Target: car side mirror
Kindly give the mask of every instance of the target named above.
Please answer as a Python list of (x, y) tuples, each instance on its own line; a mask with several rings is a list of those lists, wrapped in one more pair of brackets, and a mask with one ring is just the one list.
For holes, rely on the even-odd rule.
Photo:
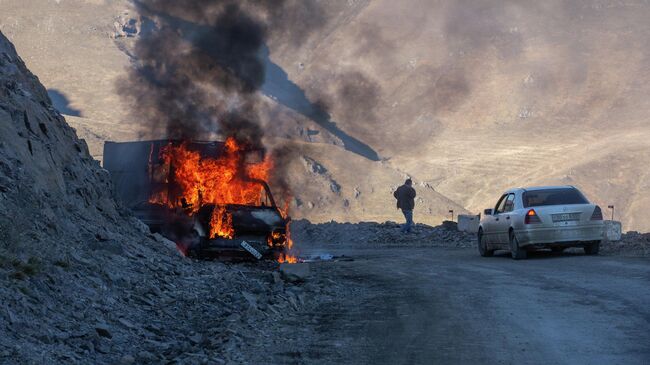
[(484, 211), (484, 215), (488, 216), (493, 214), (493, 209), (485, 209)]

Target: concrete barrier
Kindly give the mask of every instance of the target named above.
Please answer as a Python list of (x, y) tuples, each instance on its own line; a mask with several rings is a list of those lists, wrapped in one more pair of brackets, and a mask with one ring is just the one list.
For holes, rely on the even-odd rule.
[(622, 226), (620, 221), (605, 220), (604, 223), (605, 227), (604, 232), (604, 239), (610, 241), (617, 241), (621, 240), (622, 232)]
[(458, 215), (458, 231), (473, 233), (478, 232), (479, 222), (480, 220), (478, 215)]

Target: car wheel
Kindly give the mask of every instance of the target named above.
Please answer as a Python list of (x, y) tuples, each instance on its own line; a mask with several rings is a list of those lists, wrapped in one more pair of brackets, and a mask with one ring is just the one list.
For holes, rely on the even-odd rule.
[(482, 257), (489, 257), (493, 255), (494, 250), (490, 250), (487, 248), (487, 244), (485, 241), (482, 229), (480, 229), (478, 233), (478, 246), (479, 252)]
[(513, 230), (510, 233), (510, 247), (512, 258), (516, 260), (525, 259), (527, 258), (527, 251), (519, 246), (519, 243)]
[(584, 249), (586, 254), (589, 255), (597, 255), (599, 252), (600, 242), (602, 241), (594, 241), (587, 244), (584, 247)]

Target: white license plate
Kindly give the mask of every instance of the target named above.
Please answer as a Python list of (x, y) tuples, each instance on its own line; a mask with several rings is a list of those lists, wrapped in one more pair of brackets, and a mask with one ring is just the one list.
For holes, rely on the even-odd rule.
[(240, 244), (241, 246), (254, 256), (258, 260), (262, 258), (262, 254), (253, 247), (247, 242), (246, 241), (242, 241)]
[(579, 221), (580, 217), (580, 213), (562, 213), (560, 214), (553, 214), (552, 217), (553, 223), (558, 222), (575, 221)]

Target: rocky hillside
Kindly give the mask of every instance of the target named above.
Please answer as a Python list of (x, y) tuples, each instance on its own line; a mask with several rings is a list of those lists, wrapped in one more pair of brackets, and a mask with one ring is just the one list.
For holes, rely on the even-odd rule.
[(52, 104), (45, 89), (25, 65), (10, 42), (0, 32), (0, 302), (0, 364), (36, 364), (59, 363), (73, 364), (246, 363), (276, 363), (275, 353), (304, 347), (310, 336), (290, 342), (280, 341), (279, 331), (287, 331), (278, 323), (310, 306), (329, 291), (317, 279), (301, 287), (282, 281), (274, 263), (235, 267), (216, 262), (196, 262), (180, 257), (173, 243), (152, 234), (115, 203), (107, 174), (89, 154), (87, 147)]
[(101, 240), (109, 241), (133, 234), (112, 197), (109, 176), (90, 155), (84, 140), (78, 138), (74, 131), (52, 105), (45, 89), (34, 75), (30, 73), (10, 42), (3, 35), (0, 39), (0, 84), (1, 88), (0, 111), (0, 186), (2, 202), (0, 209), (0, 231), (2, 235), (3, 249), (25, 256), (37, 254), (55, 259), (60, 245), (52, 246), (42, 243), (59, 241), (71, 245), (76, 243)]

